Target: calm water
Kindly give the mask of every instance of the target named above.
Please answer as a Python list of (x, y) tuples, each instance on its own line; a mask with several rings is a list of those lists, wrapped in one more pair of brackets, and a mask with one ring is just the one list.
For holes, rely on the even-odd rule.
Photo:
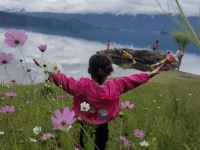
[[(106, 39), (112, 39), (108, 35), (116, 38), (113, 43), (113, 47), (120, 47), (135, 48), (140, 47), (138, 48), (148, 47), (148, 45), (145, 46), (145, 43), (150, 43), (150, 41), (157, 38), (158, 35), (161, 40), (166, 40), (166, 42), (161, 43), (161, 48), (164, 47), (163, 49), (172, 51), (169, 46), (170, 40), (169, 35), (161, 35), (156, 32), (147, 33), (155, 36), (150, 38), (146, 38), (141, 36), (135, 36), (129, 32), (125, 31), (121, 31), (120, 33), (103, 33), (97, 32), (79, 33), (79, 36), (73, 35), (68, 36), (64, 34), (62, 35), (53, 35), (35, 32), (28, 31), (27, 34), (29, 38), (27, 42), (22, 48), (22, 50), (26, 56), (29, 66), (32, 70), (32, 76), (36, 76), (35, 75), (37, 71), (37, 67), (33, 64), (32, 59), (41, 57), (41, 52), (36, 48), (40, 44), (47, 44), (48, 46), (47, 50), (44, 54), (44, 57), (48, 59), (49, 61), (54, 62), (61, 64), (62, 71), (76, 78), (79, 78), (83, 76), (88, 76), (87, 70), (89, 57), (98, 51), (106, 48), (105, 41), (106, 43)], [(13, 54), (15, 58), (13, 62), (7, 65), (7, 69), (9, 73), (10, 79), (14, 79), (20, 82), (27, 83), (27, 77), (23, 78), (24, 74), (19, 60), (21, 57), (19, 54), (18, 49), (11, 49), (3, 42), (4, 38), (4, 33), (9, 30), (4, 28), (5, 29), (0, 29), (0, 51)], [(183, 63), (181, 69), (183, 71), (190, 72), (196, 74), (200, 74), (200, 69), (197, 67), (200, 62), (200, 56), (196, 54), (187, 53), (184, 58)], [(112, 76), (114, 77), (128, 75), (139, 71), (132, 69), (125, 70), (118, 67), (114, 66), (115, 70)], [(0, 80), (6, 82), (8, 79), (5, 73), (3, 66), (0, 66)], [(36, 81), (40, 81), (44, 80), (43, 72), (40, 69)], [(139, 42), (143, 39), (146, 39), (146, 41)], [(114, 32), (113, 30), (108, 32)], [(131, 32), (134, 33), (134, 31)]]

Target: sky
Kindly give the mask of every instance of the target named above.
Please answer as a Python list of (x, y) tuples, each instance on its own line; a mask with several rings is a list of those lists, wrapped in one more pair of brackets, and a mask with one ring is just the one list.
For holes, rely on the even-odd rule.
[[(100, 14), (105, 13), (109, 13), (117, 15), (127, 14), (131, 15), (142, 14), (151, 14), (149, 15), (157, 14), (162, 14), (164, 9), (164, 11), (168, 13), (175, 13), (177, 9), (176, 6), (174, 2), (176, 0), (31, 0), (33, 1), (27, 0), (0, 0), (0, 10), (7, 8), (22, 9), (23, 7), (26, 11), (33, 12), (48, 12), (71, 13), (79, 14), (96, 13)], [(182, 7), (185, 13), (189, 16), (195, 16), (200, 14), (200, 0), (179, 0)], [(158, 3), (162, 4), (163, 11), (159, 6)]]

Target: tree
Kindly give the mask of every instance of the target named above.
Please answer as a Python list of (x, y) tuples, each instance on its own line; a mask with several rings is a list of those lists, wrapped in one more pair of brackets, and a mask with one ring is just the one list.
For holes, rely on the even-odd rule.
[(191, 39), (190, 34), (176, 31), (175, 30), (172, 34), (172, 36), (174, 40), (177, 44), (178, 46), (178, 50), (179, 50), (177, 55), (179, 62), (179, 64), (178, 71), (182, 62), (182, 59), (184, 55), (185, 49), (187, 46), (191, 41)]

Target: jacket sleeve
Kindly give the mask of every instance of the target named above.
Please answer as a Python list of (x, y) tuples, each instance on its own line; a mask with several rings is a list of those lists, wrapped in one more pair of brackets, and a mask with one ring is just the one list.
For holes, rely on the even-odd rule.
[(121, 94), (126, 92), (134, 88), (135, 88), (140, 85), (148, 81), (150, 77), (149, 74), (150, 73), (144, 72), (143, 73), (135, 74), (128, 76), (127, 76), (113, 80), (113, 83), (114, 81), (116, 85), (117, 84), (119, 88), (119, 90)]
[(74, 94), (78, 93), (80, 85), (80, 81), (79, 80), (75, 80), (73, 77), (69, 77), (65, 75), (62, 73), (55, 73), (57, 74), (52, 74), (49, 76), (49, 80), (53, 82), (59, 87), (63, 89), (65, 91), (72, 95), (76, 95)]

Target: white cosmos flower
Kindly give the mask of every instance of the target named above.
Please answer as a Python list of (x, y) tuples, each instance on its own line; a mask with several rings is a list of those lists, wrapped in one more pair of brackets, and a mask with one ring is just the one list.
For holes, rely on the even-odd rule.
[(148, 147), (149, 145), (150, 144), (146, 141), (144, 140), (140, 142), (140, 145), (144, 147)]
[(56, 73), (60, 71), (61, 70), (61, 66), (59, 64), (55, 63), (52, 63), (48, 64), (47, 68), (46, 68), (48, 72), (52, 73)]
[(33, 128), (33, 132), (36, 136), (37, 135), (41, 132), (41, 127), (36, 126), (36, 127)]
[(37, 139), (30, 138), (30, 141), (34, 143), (38, 142), (37, 141)]
[(40, 67), (41, 65), (42, 69), (45, 73), (46, 74), (52, 73), (56, 73), (60, 71), (61, 69), (61, 65), (56, 63), (53, 63), (47, 60), (48, 59), (44, 59), (40, 62)]
[(90, 105), (88, 103), (84, 102), (80, 104), (81, 110), (82, 111), (88, 111), (90, 109)]
[(0, 135), (4, 135), (4, 132), (2, 131), (0, 131)]

